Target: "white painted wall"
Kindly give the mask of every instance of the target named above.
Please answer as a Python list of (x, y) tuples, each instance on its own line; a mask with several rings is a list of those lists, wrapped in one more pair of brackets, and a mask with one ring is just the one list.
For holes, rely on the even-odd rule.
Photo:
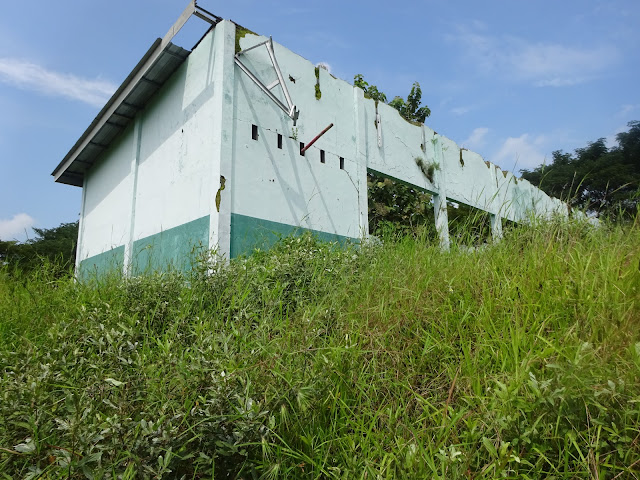
[[(316, 99), (316, 74), (314, 64), (274, 42), (275, 53), (292, 99), (301, 113), (296, 126), (234, 63), (235, 25), (223, 20), (202, 41), (137, 118), (140, 142), (138, 146), (131, 125), (86, 177), (82, 242), (79, 255), (81, 260), (209, 215), (210, 224), (209, 247), (219, 246), (221, 254), (229, 256), (230, 224), (233, 214), (357, 239), (368, 232), (366, 177), (368, 168), (435, 193), (437, 205), (445, 197), (511, 220), (524, 220), (532, 211), (546, 216), (554, 212), (566, 213), (566, 207), (523, 180), (502, 171), (473, 152), (463, 150), (451, 140), (424, 126), (416, 126), (404, 120), (395, 109), (381, 103), (376, 108), (382, 122), (377, 126), (375, 101), (365, 99), (361, 90), (319, 69), (320, 99)], [(267, 85), (277, 78), (264, 46), (242, 55), (241, 61)], [(301, 157), (298, 143), (307, 143), (332, 122), (334, 126)], [(249, 33), (240, 42), (243, 50), (267, 39)], [(415, 161), (419, 158), (425, 164), (437, 165), (431, 181)], [(258, 140), (252, 140), (252, 125), (258, 125)], [(284, 103), (285, 98), (278, 87), (272, 90)], [(221, 176), (226, 178), (225, 190), (219, 191)], [(283, 149), (277, 147), (278, 134), (282, 135)], [(320, 150), (325, 151), (325, 163), (320, 162)], [(220, 206), (216, 205), (216, 193), (220, 193)], [(437, 220), (444, 226), (446, 214)], [(340, 169), (340, 157), (344, 158), (344, 169)]]
[(212, 125), (216, 112), (213, 100), (214, 91), (222, 86), (215, 83), (212, 72), (218, 59), (214, 44), (215, 28), (205, 38), (156, 95), (149, 106), (142, 113), (141, 138), (134, 231), (133, 239), (137, 240), (183, 224), (210, 214), (214, 193), (213, 189), (212, 164), (220, 160), (213, 158), (214, 144)]
[(116, 139), (104, 156), (86, 175), (84, 215), (81, 222), (83, 231), (82, 240), (78, 253), (80, 261), (105, 252), (122, 245), (128, 240), (129, 226), (126, 221), (131, 207), (131, 198), (133, 186), (131, 171), (131, 162), (134, 146), (133, 125), (130, 125), (120, 137)]
[[(274, 42), (274, 50), (291, 97), (301, 113), (296, 128), (288, 116), (281, 110), (240, 70), (236, 71), (234, 89), (234, 118), (235, 122), (232, 203), (233, 213), (359, 239), (362, 228), (359, 212), (359, 190), (366, 187), (366, 181), (358, 170), (355, 139), (356, 117), (353, 105), (353, 87), (344, 81), (332, 78), (324, 69), (319, 69), (321, 100), (315, 98), (315, 66), (303, 58)], [(242, 60), (266, 85), (277, 78), (264, 46), (240, 56)], [(299, 142), (307, 143), (332, 122), (333, 127), (310, 148), (303, 157), (299, 155)], [(263, 41), (265, 37), (248, 35), (240, 41), (242, 49)], [(251, 139), (252, 124), (259, 126), (259, 137), (257, 141)], [(277, 147), (277, 134), (283, 135), (283, 149)], [(272, 91), (284, 101), (281, 91), (277, 86)], [(325, 164), (320, 161), (320, 150), (325, 151)], [(344, 170), (340, 169), (340, 157), (344, 158)]]
[[(366, 168), (371, 169), (437, 194), (445, 193), (448, 199), (463, 203), (515, 221), (526, 220), (532, 211), (546, 217), (555, 212), (566, 214), (566, 209), (559, 200), (552, 199), (529, 183), (499, 169), (476, 153), (461, 149), (456, 143), (427, 127), (408, 123), (391, 106), (365, 98), (351, 85), (320, 70), (320, 101), (315, 98), (316, 77), (313, 64), (274, 42), (275, 53), (293, 102), (299, 107), (300, 115), (297, 126), (292, 131), (292, 121), (238, 68), (234, 82), (234, 117), (235, 121), (232, 208), (235, 213), (358, 238), (366, 229)], [(277, 78), (264, 46), (241, 55), (242, 62), (267, 85)], [(297, 154), (299, 141), (307, 142), (331, 122), (335, 126), (306, 153), (304, 159)], [(247, 34), (240, 43), (243, 50), (264, 41), (266, 37)], [(436, 164), (435, 172), (430, 181), (417, 164), (419, 158), (425, 165)], [(339, 155), (345, 158), (346, 172), (334, 169)], [(251, 124), (259, 126), (259, 141), (251, 140)], [(278, 150), (276, 146), (277, 133), (284, 135), (284, 150)], [(319, 164), (319, 149), (325, 149), (327, 165)], [(277, 86), (271, 91), (285, 101)], [(381, 120), (379, 129), (376, 124), (376, 112)]]

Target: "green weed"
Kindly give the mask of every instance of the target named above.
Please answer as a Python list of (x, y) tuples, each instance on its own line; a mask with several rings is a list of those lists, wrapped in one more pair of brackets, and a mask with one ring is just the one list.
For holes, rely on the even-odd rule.
[(640, 242), (639, 227), (552, 222), (509, 229), (504, 240), (476, 250), (455, 247), (445, 253), (420, 236), (388, 238), (383, 245), (340, 248), (306, 236), (283, 239), (272, 249), (224, 264), (203, 262), (190, 274), (166, 273), (129, 279), (101, 278), (86, 284), (42, 270), (25, 275), (0, 268), (0, 478), (576, 478), (632, 478), (640, 473), (640, 332), (638, 305)]

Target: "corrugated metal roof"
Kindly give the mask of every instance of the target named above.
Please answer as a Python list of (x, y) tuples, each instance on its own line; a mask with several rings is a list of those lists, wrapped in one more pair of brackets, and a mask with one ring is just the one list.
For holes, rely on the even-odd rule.
[[(79, 139), (52, 173), (56, 182), (78, 186), (82, 186), (85, 172), (96, 162), (102, 152), (108, 148), (113, 140), (121, 133), (181, 64), (182, 64), (191, 52), (169, 42), (159, 54), (155, 52), (162, 46), (162, 39), (158, 38), (92, 122)], [(155, 54), (157, 57), (150, 66), (146, 67), (147, 63)], [(126, 91), (130, 92), (122, 97)]]

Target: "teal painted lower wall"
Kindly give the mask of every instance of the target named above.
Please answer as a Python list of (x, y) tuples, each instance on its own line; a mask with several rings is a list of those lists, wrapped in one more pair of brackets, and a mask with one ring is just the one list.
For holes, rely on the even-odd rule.
[[(200, 252), (204, 249), (208, 249), (210, 220), (207, 216), (133, 242), (132, 274), (138, 275), (155, 271), (165, 271), (171, 269), (186, 271), (192, 268)], [(306, 232), (311, 232), (322, 241), (344, 243), (348, 241), (358, 242), (358, 239), (304, 228), (238, 214), (231, 214), (231, 237), (230, 254), (231, 258), (250, 254), (256, 249), (268, 249), (281, 238), (291, 235), (300, 235)], [(78, 278), (85, 280), (95, 276), (101, 276), (111, 273), (119, 274), (123, 271), (124, 259), (124, 245), (81, 261), (79, 269)]]
[(88, 258), (80, 262), (79, 269), (77, 273), (78, 279), (85, 280), (98, 276), (102, 276), (113, 273), (119, 275), (123, 271), (124, 259), (124, 246), (120, 246), (111, 250)]
[(208, 215), (195, 220), (136, 241), (133, 245), (132, 273), (135, 275), (158, 270), (176, 269), (182, 271), (186, 271), (192, 268), (199, 252), (209, 248), (209, 232), (210, 220)]
[(279, 239), (291, 235), (300, 235), (306, 232), (311, 232), (321, 240), (328, 242), (336, 242), (343, 244), (348, 241), (359, 242), (359, 239), (304, 228), (243, 215), (231, 213), (231, 228), (230, 257), (235, 258), (239, 256), (251, 254), (256, 249), (268, 249)]

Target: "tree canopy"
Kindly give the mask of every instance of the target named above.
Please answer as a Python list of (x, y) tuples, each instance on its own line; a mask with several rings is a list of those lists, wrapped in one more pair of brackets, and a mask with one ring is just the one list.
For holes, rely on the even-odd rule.
[(4, 263), (27, 270), (31, 270), (42, 264), (44, 258), (64, 269), (72, 265), (75, 260), (76, 246), (78, 234), (78, 222), (63, 223), (56, 227), (49, 229), (32, 228), (37, 236), (23, 243), (12, 241), (0, 241), (0, 265)]
[(570, 206), (600, 215), (607, 215), (615, 218), (634, 215), (640, 205), (640, 121), (628, 122), (628, 131), (616, 135), (617, 145), (608, 149), (604, 137), (589, 143), (586, 147), (577, 149), (572, 153), (566, 153), (561, 150), (553, 151), (551, 165), (541, 165), (532, 170), (521, 170), (522, 176), (547, 193), (568, 202)]

